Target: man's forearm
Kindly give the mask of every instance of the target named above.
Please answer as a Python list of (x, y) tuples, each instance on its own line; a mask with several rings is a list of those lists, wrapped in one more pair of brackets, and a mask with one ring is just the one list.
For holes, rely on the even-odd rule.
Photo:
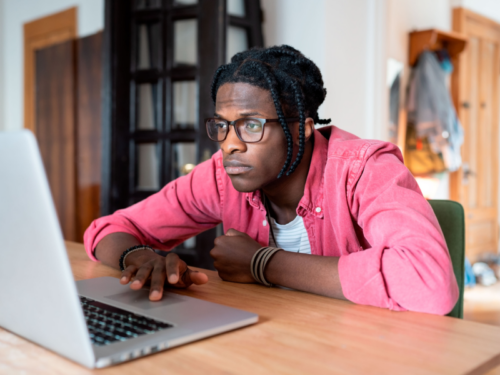
[(338, 271), (338, 257), (327, 257), (304, 254), (293, 253), (285, 251), (278, 251), (271, 259), (267, 265), (265, 273), (266, 278), (270, 283), (303, 291), (340, 299), (346, 299), (342, 291)]
[[(95, 251), (95, 257), (104, 264), (114, 268), (119, 268), (119, 260), (123, 252), (127, 249), (133, 246), (139, 245), (140, 243), (132, 234), (118, 232), (116, 233), (112, 233), (104, 237), (97, 245)], [(144, 252), (138, 252), (137, 255), (138, 255)], [(130, 255), (131, 258), (136, 253)]]

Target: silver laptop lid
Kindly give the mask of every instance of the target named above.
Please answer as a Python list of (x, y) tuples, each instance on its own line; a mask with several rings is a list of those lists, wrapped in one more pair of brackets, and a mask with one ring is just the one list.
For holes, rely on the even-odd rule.
[(67, 257), (61, 231), (35, 138), (31, 132), (24, 130), (13, 132), (0, 132), (0, 306), (0, 326), (56, 352), (88, 367), (94, 367), (95, 359), (70, 266)]

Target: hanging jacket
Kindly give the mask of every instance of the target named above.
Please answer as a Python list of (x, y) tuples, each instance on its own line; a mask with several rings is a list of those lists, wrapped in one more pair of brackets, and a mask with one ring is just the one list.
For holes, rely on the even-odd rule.
[(408, 122), (414, 124), (417, 138), (427, 138), (433, 151), (442, 155), (445, 165), (449, 171), (456, 171), (461, 165), (460, 148), (463, 142), (463, 129), (459, 121), (446, 84), (446, 74), (433, 52), (423, 51), (420, 56), (411, 76), (407, 102)]

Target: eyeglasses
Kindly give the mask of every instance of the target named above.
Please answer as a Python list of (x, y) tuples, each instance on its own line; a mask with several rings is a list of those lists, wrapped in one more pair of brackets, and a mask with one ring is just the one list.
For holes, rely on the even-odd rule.
[[(263, 137), (265, 125), (266, 123), (277, 122), (279, 123), (279, 119), (274, 119), (252, 118), (246, 117), (232, 121), (228, 121), (218, 118), (211, 118), (205, 119), (206, 126), (208, 135), (211, 140), (218, 142), (223, 142), (226, 138), (229, 131), (229, 125), (233, 126), (238, 137), (242, 142), (249, 143), (255, 143), (261, 141)], [(294, 122), (299, 121), (299, 118), (286, 118), (285, 122)]]

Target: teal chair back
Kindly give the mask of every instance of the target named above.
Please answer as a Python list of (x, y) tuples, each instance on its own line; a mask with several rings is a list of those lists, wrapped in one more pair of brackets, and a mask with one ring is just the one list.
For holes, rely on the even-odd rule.
[(459, 298), (455, 306), (448, 316), (459, 318), (463, 318), (463, 303), (464, 289), (465, 267), (465, 221), (464, 210), (461, 204), (457, 202), (448, 200), (428, 200), (434, 211), (442, 230), (448, 247), (455, 275), (459, 289)]

